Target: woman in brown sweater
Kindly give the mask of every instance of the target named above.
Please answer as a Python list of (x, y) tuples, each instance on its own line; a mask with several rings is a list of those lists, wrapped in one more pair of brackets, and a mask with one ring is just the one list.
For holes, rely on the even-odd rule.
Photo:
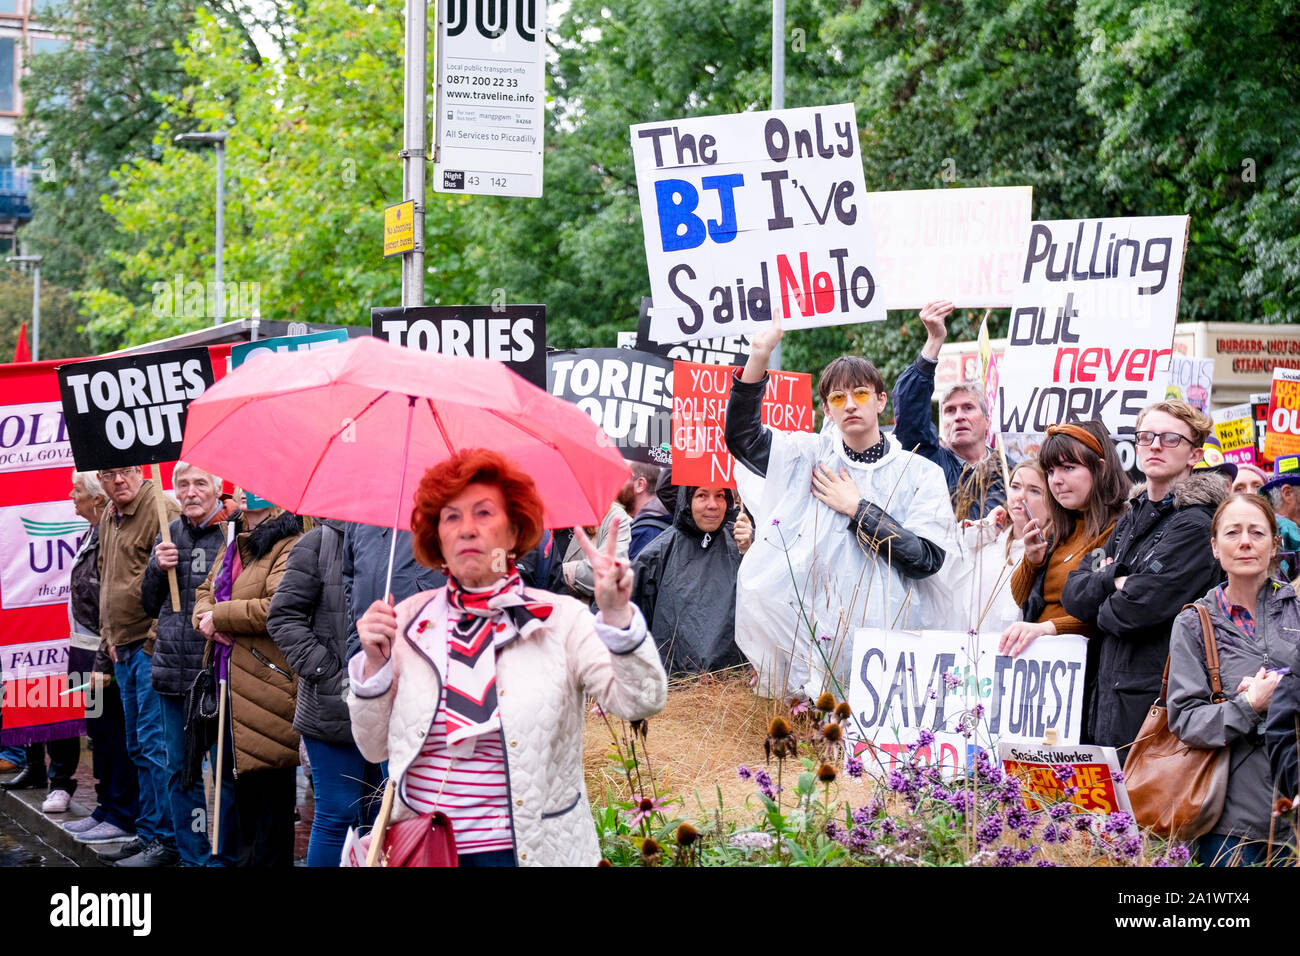
[(1088, 626), (1067, 613), (1060, 602), (1067, 575), (1105, 545), (1120, 514), (1125, 510), (1130, 483), (1104, 426), (1097, 421), (1050, 426), (1039, 456), (1049, 484), (1049, 527), (1042, 528), (1032, 519), (1025, 528), (1025, 555), (1011, 578), (1012, 594), (1024, 611), (1024, 621), (1011, 624), (1004, 632), (998, 652), (1015, 657), (1040, 635), (1075, 633), (1088, 634)]

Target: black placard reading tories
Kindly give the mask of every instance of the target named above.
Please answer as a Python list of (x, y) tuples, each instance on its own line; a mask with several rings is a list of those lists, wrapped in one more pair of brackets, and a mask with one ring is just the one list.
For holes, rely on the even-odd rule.
[(61, 400), (77, 470), (99, 470), (174, 461), (180, 457), (188, 405), (215, 381), (207, 348), (192, 348), (67, 364), (57, 369)]
[(444, 354), (498, 360), (531, 383), (546, 389), (545, 305), (500, 305), (479, 306), (441, 306), (372, 308), (372, 335), (391, 343), (418, 350)]

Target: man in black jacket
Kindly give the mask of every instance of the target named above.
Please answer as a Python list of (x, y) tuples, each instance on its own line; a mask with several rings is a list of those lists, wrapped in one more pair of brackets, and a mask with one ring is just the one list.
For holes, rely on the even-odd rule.
[(1162, 401), (1147, 407), (1137, 418), (1136, 444), (1139, 463), (1148, 483), (1138, 486), (1129, 511), (1119, 518), (1103, 554), (1088, 558), (1068, 576), (1061, 600), (1067, 612), (1095, 627), (1089, 641), (1083, 742), (1124, 748), (1133, 742), (1151, 703), (1158, 696), (1173, 623), (1183, 606), (1201, 597), (1223, 577), (1212, 553), (1210, 526), (1214, 510), (1228, 492), (1222, 475), (1191, 471), (1202, 454), (1202, 445), (1212, 426), (1208, 418), (1182, 401)]
[[(182, 779), (185, 759), (185, 696), (202, 668), (206, 639), (191, 624), (197, 587), (203, 582), (225, 537), (225, 522), (231, 518), (235, 507), (221, 501), (222, 480), (184, 462), (178, 462), (173, 472), (173, 488), (181, 507), (181, 516), (170, 523), (170, 544), (158, 535), (142, 582), (141, 597), (145, 613), (158, 618), (151, 682), (160, 699), (166, 752), (166, 769), (175, 847), (168, 853), (145, 851), (120, 862), (119, 866), (138, 867), (169, 865), (177, 851), (183, 865), (207, 866), (211, 854), (204, 789), (200, 780), (186, 787)], [(175, 569), (180, 599), (180, 612), (172, 610), (167, 570)], [(227, 786), (222, 801), (233, 800), (233, 787)]]

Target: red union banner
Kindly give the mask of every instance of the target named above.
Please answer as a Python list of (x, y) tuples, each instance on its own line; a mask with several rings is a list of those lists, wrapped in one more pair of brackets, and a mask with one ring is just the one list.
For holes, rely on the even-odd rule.
[[(0, 365), (0, 675), (5, 693), (0, 718), (0, 743), (14, 745), (79, 736), (84, 730), (84, 698), (81, 692), (68, 693), (69, 622), (67, 605), (71, 564), (90, 525), (78, 516), (69, 497), (73, 459), (61, 403), (56, 368), (69, 360)], [(230, 346), (209, 349), (216, 378), (224, 376)], [(170, 486), (170, 464), (161, 467), (165, 486)]]
[[(675, 361), (672, 424), (672, 482), (677, 485), (735, 488), (734, 461), (726, 447), (724, 433), (726, 411), (734, 368)], [(772, 370), (762, 405), (761, 424), (783, 431), (813, 431), (811, 374)]]

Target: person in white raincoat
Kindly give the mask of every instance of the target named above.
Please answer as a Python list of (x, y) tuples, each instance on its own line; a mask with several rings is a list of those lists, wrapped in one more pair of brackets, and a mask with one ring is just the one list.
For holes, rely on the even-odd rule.
[(736, 485), (755, 518), (754, 542), (741, 563), (737, 581), (736, 641), (758, 672), (756, 693), (769, 697), (829, 692), (847, 697), (853, 633), (858, 627), (935, 628), (947, 626), (954, 612), (942, 570), (953, 535), (953, 515), (943, 472), (937, 465), (905, 450), (879, 431), (878, 417), (889, 397), (883, 381), (870, 361), (843, 355), (824, 369), (818, 388), (829, 422), (820, 434), (788, 433), (762, 426), (760, 419), (769, 355), (783, 334), (776, 317), (771, 327), (753, 337), (748, 363), (732, 385), (726, 420), (726, 442), (736, 461)]

